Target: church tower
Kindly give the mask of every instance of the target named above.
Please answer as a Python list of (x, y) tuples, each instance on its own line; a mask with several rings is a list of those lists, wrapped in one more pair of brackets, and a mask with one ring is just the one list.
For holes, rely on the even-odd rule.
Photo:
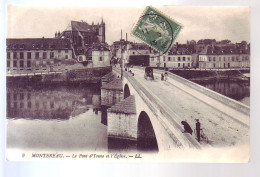
[(103, 18), (102, 16), (100, 27), (100, 31), (101, 41), (100, 39), (101, 43), (105, 43), (105, 23), (103, 22)]

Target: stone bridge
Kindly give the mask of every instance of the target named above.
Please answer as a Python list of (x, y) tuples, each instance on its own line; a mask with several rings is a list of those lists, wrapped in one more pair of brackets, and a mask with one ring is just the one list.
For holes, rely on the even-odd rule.
[[(199, 142), (195, 139), (195, 136), (187, 133), (183, 133), (183, 127), (180, 120), (184, 119), (186, 115), (190, 117), (190, 112), (183, 113), (185, 116), (181, 117), (178, 113), (178, 108), (168, 102), (161, 99), (159, 94), (154, 94), (144, 82), (149, 82), (153, 83), (155, 81), (142, 81), (141, 79), (143, 72), (142, 70), (136, 70), (134, 75), (131, 73), (124, 71), (124, 76), (122, 80), (116, 77), (111, 81), (102, 84), (101, 95), (102, 101), (111, 106), (107, 111), (108, 137), (133, 140), (141, 143), (137, 144), (137, 149), (151, 149), (162, 151), (177, 148), (185, 149), (188, 148), (193, 148), (200, 149), (206, 146), (211, 146), (207, 144)], [(175, 75), (169, 73), (167, 84), (174, 82), (174, 86), (180, 88), (184, 91), (185, 94), (191, 95), (211, 109), (213, 108), (220, 114), (232, 124), (236, 126), (242, 127), (244, 133), (249, 133), (249, 107), (221, 95)], [(112, 68), (115, 75), (119, 77), (121, 71), (117, 68)], [(154, 71), (156, 76), (158, 78), (162, 71)], [(166, 97), (169, 93), (163, 93)], [(137, 75), (140, 71), (140, 76)], [(186, 104), (189, 104), (188, 99)], [(211, 139), (214, 139), (213, 134)], [(203, 124), (206, 125), (207, 121)]]

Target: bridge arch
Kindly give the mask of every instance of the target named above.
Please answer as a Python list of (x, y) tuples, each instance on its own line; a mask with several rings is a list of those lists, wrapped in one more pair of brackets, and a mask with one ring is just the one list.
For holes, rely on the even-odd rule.
[(131, 94), (130, 95), (130, 90), (128, 84), (125, 84), (124, 89), (124, 99), (130, 96)]
[(154, 129), (151, 122), (150, 118), (146, 112), (144, 111), (143, 111), (139, 114), (138, 118), (137, 129), (137, 150), (142, 151), (151, 151), (158, 152), (159, 150), (157, 141)]

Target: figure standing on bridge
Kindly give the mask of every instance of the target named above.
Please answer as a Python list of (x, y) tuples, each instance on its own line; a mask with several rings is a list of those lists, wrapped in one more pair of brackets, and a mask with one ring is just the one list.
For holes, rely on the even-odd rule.
[(185, 121), (181, 121), (182, 122), (180, 123), (184, 125), (184, 129), (183, 133), (190, 133), (192, 136), (192, 132), (193, 132), (189, 124)]
[(199, 119), (195, 119), (196, 121), (196, 129), (197, 139), (199, 143), (200, 141), (200, 124)]
[(165, 74), (161, 73), (161, 78), (162, 82), (164, 79), (164, 75)]

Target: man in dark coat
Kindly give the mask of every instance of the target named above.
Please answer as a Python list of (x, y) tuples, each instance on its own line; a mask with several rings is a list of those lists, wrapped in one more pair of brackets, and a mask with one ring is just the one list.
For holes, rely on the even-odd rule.
[(200, 124), (199, 119), (196, 119), (197, 123), (196, 121), (196, 126), (197, 138), (199, 142), (200, 140)]
[(185, 121), (181, 121), (182, 122), (180, 123), (184, 125), (184, 129), (183, 133), (187, 133), (186, 132), (191, 134), (192, 136), (192, 132), (193, 132), (189, 124)]

